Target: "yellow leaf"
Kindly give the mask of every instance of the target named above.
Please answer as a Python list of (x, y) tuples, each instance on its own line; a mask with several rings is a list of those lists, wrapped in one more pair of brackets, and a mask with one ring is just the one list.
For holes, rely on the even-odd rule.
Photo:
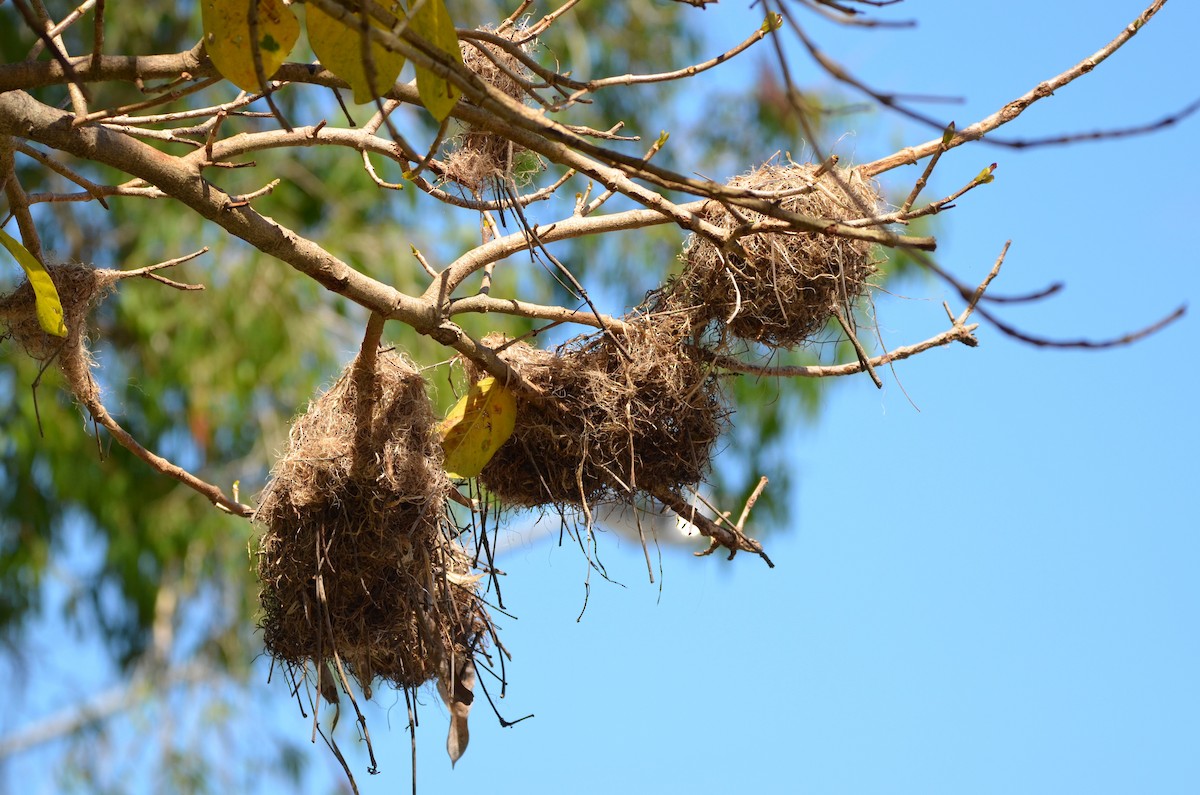
[[(255, 68), (255, 52), (257, 51), (264, 79), (269, 79), (284, 61), (294, 45), (299, 35), (299, 24), (292, 10), (279, 0), (202, 0), (201, 6), (204, 41), (207, 52), (220, 74), (243, 90), (253, 93), (262, 90)], [(252, 40), (249, 17), (251, 3), (255, 4), (257, 11), (257, 47)]]
[[(308, 5), (306, 13), (306, 22), (309, 42), (323, 66), (347, 82), (352, 89), (354, 102), (360, 104), (371, 102), (391, 89), (404, 65), (406, 59), (375, 42), (370, 42), (370, 64), (373, 71), (373, 80), (368, 80), (368, 71), (363, 48), (362, 31), (356, 27), (357, 20), (351, 19), (351, 25), (335, 19), (314, 5)], [(401, 4), (394, 2), (389, 10), (399, 14)], [(371, 17), (371, 24), (383, 30), (382, 24)]]
[(516, 418), (516, 401), (513, 393), (493, 378), (487, 377), (473, 384), (468, 392), (451, 410), (439, 426), (445, 454), (445, 467), (448, 474), (455, 478), (476, 477), (513, 432)]
[(0, 242), (18, 262), (25, 272), (35, 295), (35, 308), (39, 324), (46, 333), (60, 337), (66, 337), (68, 332), (64, 319), (64, 314), (56, 288), (49, 274), (41, 263), (18, 241), (0, 229)]
[[(411, 17), (410, 24), (413, 31), (459, 64), (463, 62), (454, 25), (442, 0), (426, 0)], [(418, 93), (427, 110), (440, 122), (449, 116), (461, 93), (446, 79), (429, 70), (416, 67)]]

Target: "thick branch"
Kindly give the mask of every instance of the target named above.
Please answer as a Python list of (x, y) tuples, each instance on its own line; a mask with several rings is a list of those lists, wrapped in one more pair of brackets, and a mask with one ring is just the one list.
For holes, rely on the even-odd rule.
[(283, 261), (328, 289), (390, 319), (396, 319), (473, 359), (512, 388), (539, 398), (542, 392), (530, 385), (490, 350), (476, 342), (455, 325), (441, 319), (433, 306), (362, 274), (315, 243), (255, 211), (246, 203), (240, 203), (202, 178), (201, 163), (174, 158), (142, 142), (99, 126), (72, 127), (72, 115), (43, 105), (19, 90), (0, 94), (0, 133), (24, 137), (82, 158), (109, 165), (148, 182), (210, 221), (269, 255)]
[(752, 192), (707, 181), (687, 178), (656, 166), (642, 159), (606, 150), (546, 119), (532, 109), (519, 105), (489, 85), (472, 93), (485, 95), (479, 99), (483, 107), (460, 103), (455, 110), (455, 116), (475, 126), (490, 130), (553, 161), (572, 168), (604, 185), (607, 189), (622, 193), (648, 208), (659, 211), (684, 227), (720, 239), (721, 232), (690, 213), (685, 212), (659, 194), (633, 181), (632, 176), (670, 190), (677, 190), (733, 204), (783, 222), (794, 230), (839, 236), (891, 247), (907, 247), (933, 251), (937, 242), (931, 237), (901, 236), (886, 230), (853, 228), (834, 220), (817, 218), (785, 210), (776, 202), (755, 197)]
[(283, 226), (258, 214), (247, 205), (235, 206), (232, 198), (203, 178), (197, 163), (168, 156), (151, 146), (98, 126), (72, 128), (72, 115), (43, 105), (22, 91), (0, 93), (0, 132), (25, 137), (56, 149), (116, 168), (148, 182), (230, 233), (296, 268), (331, 290), (369, 308), (418, 327), (429, 327), (434, 319), (421, 302), (360, 273), (315, 244)]
[[(699, 196), (725, 200), (783, 222), (798, 230), (839, 235), (888, 246), (900, 246), (931, 250), (936, 246), (933, 238), (903, 236), (879, 229), (855, 229), (829, 219), (820, 219), (785, 211), (775, 202), (754, 198), (751, 192), (685, 176), (647, 163), (642, 160), (595, 145), (578, 134), (519, 103), (465, 70), (443, 61), (441, 53), (423, 51), (383, 30), (372, 28), (369, 36), (452, 81), (478, 104), (459, 103), (452, 114), (477, 127), (489, 129), (553, 161), (574, 168), (604, 185), (664, 214), (683, 227), (712, 236), (717, 231), (696, 217), (678, 211), (671, 202), (629, 179), (633, 175), (667, 189), (684, 191)], [(78, 81), (172, 79), (184, 73), (194, 78), (215, 75), (211, 63), (194, 51), (166, 56), (132, 57), (104, 57), (95, 65), (89, 57), (68, 60)], [(41, 62), (0, 66), (0, 91), (68, 82), (69, 77), (63, 68)], [(340, 86), (346, 84), (328, 72), (300, 64), (285, 64), (276, 75), (278, 80)], [(420, 104), (415, 85), (399, 85), (389, 95), (408, 103)]]
[[(427, 300), (436, 300), (439, 296), (448, 297), (469, 276), (488, 265), (502, 260), (509, 256), (532, 248), (535, 244), (528, 233), (521, 231), (498, 238), (476, 247), (460, 257), (443, 270), (422, 297)], [(640, 228), (668, 223), (672, 219), (657, 210), (641, 209), (601, 216), (571, 217), (537, 229), (537, 237), (542, 245), (579, 237)], [(676, 206), (680, 210), (691, 213), (697, 212), (704, 206), (704, 200)]]
[(483, 293), (452, 300), (445, 313), (450, 316), (469, 313), (485, 314), (493, 312), (521, 317), (590, 326), (599, 329), (624, 330), (627, 325), (625, 321), (611, 316), (587, 311), (573, 310), (566, 307), (537, 304), (516, 299), (498, 298)]
[(122, 81), (128, 82), (177, 79), (183, 74), (212, 76), (216, 72), (206, 60), (201, 58), (201, 49), (198, 45), (190, 51), (175, 54), (140, 56), (103, 56), (97, 61), (90, 55), (65, 59), (72, 69), (72, 75), (57, 61), (27, 61), (0, 65), (0, 92), (31, 89), (70, 82), (72, 78), (84, 83), (91, 82)]

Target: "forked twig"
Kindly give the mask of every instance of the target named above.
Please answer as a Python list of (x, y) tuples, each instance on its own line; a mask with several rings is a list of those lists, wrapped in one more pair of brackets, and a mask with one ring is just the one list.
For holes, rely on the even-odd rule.
[[(745, 535), (740, 525), (736, 526), (729, 523), (721, 524), (698, 512), (694, 505), (690, 505), (679, 495), (666, 489), (659, 489), (651, 492), (653, 497), (670, 509), (682, 519), (694, 525), (700, 533), (711, 540), (708, 549), (696, 553), (697, 556), (705, 556), (722, 547), (730, 550), (729, 559), (733, 558), (739, 550), (753, 553), (762, 558), (770, 568), (774, 568), (774, 564), (764, 551), (760, 542)], [(757, 494), (762, 492), (760, 487), (753, 496), (757, 500)], [(748, 513), (749, 508), (745, 508), (743, 514)]]

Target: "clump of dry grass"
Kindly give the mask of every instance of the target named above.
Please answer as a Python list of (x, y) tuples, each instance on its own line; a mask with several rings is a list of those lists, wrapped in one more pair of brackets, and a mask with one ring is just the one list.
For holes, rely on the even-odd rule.
[[(521, 175), (514, 173), (517, 158), (527, 150), (505, 138), (488, 131), (469, 127), (455, 138), (443, 159), (443, 178), (463, 186), (475, 195), (481, 195), (498, 180), (506, 182)], [(460, 43), (464, 65), (481, 79), (522, 104), (529, 98), (525, 88), (512, 75), (528, 80), (530, 76), (528, 68), (510, 52), (490, 42), (471, 40)], [(537, 40), (525, 41), (527, 34), (524, 28), (517, 26), (498, 30), (483, 29), (516, 44), (520, 51), (527, 54), (536, 50)]]
[[(589, 506), (598, 501), (632, 502), (640, 494), (670, 491), (699, 482), (710, 467), (713, 447), (726, 423), (728, 409), (720, 386), (712, 371), (689, 355), (686, 320), (648, 316), (629, 321), (624, 332), (579, 338), (549, 352), (517, 341), (502, 348), (499, 355), (531, 383), (553, 397), (554, 403), (540, 403), (518, 397), (518, 421), (513, 435), (479, 475), (479, 482), (506, 504), (521, 506)], [(501, 348), (502, 339), (492, 338), (484, 342)]]
[(43, 332), (37, 318), (34, 292), (28, 281), (24, 281), (10, 294), (0, 297), (0, 339), (11, 338), (31, 357), (45, 363), (57, 354), (57, 362), (66, 379), (68, 388), (85, 406), (98, 398), (99, 387), (90, 375), (95, 362), (88, 347), (87, 326), (88, 316), (94, 307), (109, 294), (122, 275), (120, 271), (101, 269), (81, 264), (63, 264), (45, 266), (58, 292), (68, 333), (64, 339)]
[(358, 359), (329, 391), (313, 402), (292, 427), (288, 449), (275, 466), (254, 518), (267, 529), (257, 546), (265, 647), (272, 656), (299, 668), (314, 660), (319, 668), (336, 657), (368, 693), (376, 677), (409, 690), (445, 673), (451, 659), (469, 659), (489, 621), (469, 578), (470, 563), (452, 533), (444, 503), (449, 485), (442, 463), (442, 451), (423, 378), (407, 360), (395, 352), (379, 352), (372, 363)]
[[(693, 235), (683, 249), (684, 268), (663, 294), (667, 305), (688, 307), (698, 325), (718, 320), (732, 336), (778, 348), (793, 348), (813, 340), (837, 312), (851, 317), (853, 304), (866, 293), (876, 268), (869, 242), (806, 232), (761, 232), (738, 237), (743, 254), (722, 252), (708, 239)], [(812, 164), (767, 165), (730, 181), (730, 186), (782, 195), (780, 206), (787, 211), (836, 221), (875, 216), (881, 200), (873, 187), (851, 170), (835, 169), (814, 177), (818, 167)], [(740, 220), (716, 202), (710, 202), (702, 215), (708, 221), (725, 230), (733, 230), (746, 222), (760, 222), (766, 217), (750, 210), (739, 210)]]

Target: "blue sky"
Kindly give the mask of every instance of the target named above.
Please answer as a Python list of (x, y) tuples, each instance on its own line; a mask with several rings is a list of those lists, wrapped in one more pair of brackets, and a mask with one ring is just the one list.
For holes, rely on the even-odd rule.
[[(454, 773), (442, 778), (439, 742), (429, 742), (421, 785), (531, 792), (768, 791), (808, 793), (1187, 793), (1200, 791), (1200, 583), (1200, 531), (1192, 495), (1200, 428), (1189, 404), (1195, 379), (1187, 362), (1197, 329), (1193, 315), (1134, 347), (1101, 353), (1034, 350), (983, 327), (978, 348), (950, 347), (901, 363), (880, 392), (864, 377), (836, 385), (819, 424), (795, 429), (793, 527), (768, 535), (774, 571), (749, 558), (727, 562), (668, 554), (661, 599), (641, 573), (640, 550), (606, 548), (624, 588), (594, 584), (588, 611), (577, 625), (584, 570), (576, 550), (537, 544), (508, 555), (507, 599), (521, 618), (503, 628), (515, 656), (508, 718), (531, 711), (538, 717), (505, 732), (476, 717), (473, 745)], [(996, 182), (970, 195), (942, 219), (940, 260), (968, 281), (982, 278), (1006, 239), (1014, 243), (995, 292), (1014, 294), (1066, 280), (1062, 296), (1003, 316), (1045, 336), (1102, 338), (1122, 334), (1197, 298), (1195, 242), (1190, 239), (1200, 205), (1190, 170), (1198, 128), (1195, 119), (1151, 137), (1023, 152), (982, 146), (958, 149), (944, 160), (932, 193), (951, 191), (997, 160)], [(965, 125), (1099, 49), (1142, 9), (1135, 1), (1076, 4), (929, 2), (898, 7), (922, 22), (914, 31), (816, 31), (827, 50), (879, 89), (966, 96), (964, 106), (925, 108)], [(1197, 98), (1190, 63), (1200, 9), (1178, 1), (1091, 75), (1031, 110), (1003, 134), (1022, 138), (1124, 126), (1159, 118)], [(962, 305), (940, 285), (913, 285), (910, 299), (880, 301), (884, 337), (896, 345), (923, 339), (945, 327), (940, 300)], [(859, 163), (935, 136), (883, 115), (873, 131), (848, 138)], [(716, 49), (749, 27), (744, 4), (722, 3), (703, 12)], [(801, 83), (821, 80), (797, 53), (792, 61)], [(885, 176), (892, 186), (912, 184), (915, 168)]]
[[(502, 619), (502, 638), (514, 655), (504, 717), (537, 716), (502, 730), (481, 700), (472, 717), (472, 746), (453, 772), (443, 750), (445, 715), (435, 696), (426, 697), (419, 737), (418, 777), (421, 790), (561, 793), (770, 791), (807, 794), (1192, 793), (1200, 791), (1200, 579), (1200, 526), (1195, 513), (1195, 452), (1200, 445), (1190, 358), (1197, 339), (1196, 232), (1200, 205), (1193, 173), (1200, 118), (1151, 136), (1025, 151), (975, 145), (947, 154), (928, 195), (954, 190), (991, 161), (1000, 163), (994, 183), (972, 193), (941, 220), (939, 259), (968, 282), (982, 278), (1007, 238), (1014, 242), (995, 292), (1017, 294), (1062, 279), (1068, 289), (1040, 305), (1002, 310), (1003, 317), (1044, 336), (1106, 338), (1140, 327), (1186, 302), (1193, 313), (1148, 341), (1108, 352), (1047, 351), (1017, 344), (984, 325), (978, 349), (946, 348), (898, 364), (879, 391), (864, 376), (825, 385), (832, 393), (817, 425), (795, 422), (791, 526), (764, 532), (775, 570), (750, 557), (693, 559), (683, 551), (665, 550), (663, 586), (647, 583), (641, 549), (613, 533), (601, 538), (601, 552), (619, 586), (594, 578), (583, 621), (585, 562), (574, 546), (557, 547), (533, 528), (519, 531), (503, 559), (506, 604), (520, 619)], [(917, 30), (813, 29), (826, 50), (880, 89), (964, 96), (964, 105), (924, 107), (964, 126), (1101, 47), (1142, 10), (1139, 2), (1047, 3), (1024, 1), (966, 3), (911, 1), (887, 15), (919, 17)], [(1200, 6), (1176, 0), (1109, 62), (1031, 110), (1001, 135), (1028, 138), (1153, 121), (1197, 99), (1194, 34), (1200, 30)], [(384, 694), (368, 717), (383, 772), (371, 777), (357, 754), (350, 759), (363, 793), (404, 791), (410, 775), (404, 708)], [(916, 342), (945, 328), (942, 299), (959, 311), (962, 302), (940, 285), (925, 282), (879, 302), (879, 322), (889, 344)], [(935, 136), (885, 114), (849, 132), (842, 144), (857, 163)], [(759, 13), (729, 0), (701, 12), (715, 52), (742, 38)], [(332, 791), (341, 776), (330, 754), (312, 747), (311, 791)], [(272, 732), (305, 741), (310, 726), (279, 702), (267, 713)], [(754, 73), (752, 55), (714, 78), (727, 85)], [(822, 79), (796, 51), (791, 57), (799, 83), (823, 85)], [(902, 191), (920, 172), (910, 168), (884, 175), (885, 184)], [(342, 746), (354, 746), (347, 720), (340, 731)]]

